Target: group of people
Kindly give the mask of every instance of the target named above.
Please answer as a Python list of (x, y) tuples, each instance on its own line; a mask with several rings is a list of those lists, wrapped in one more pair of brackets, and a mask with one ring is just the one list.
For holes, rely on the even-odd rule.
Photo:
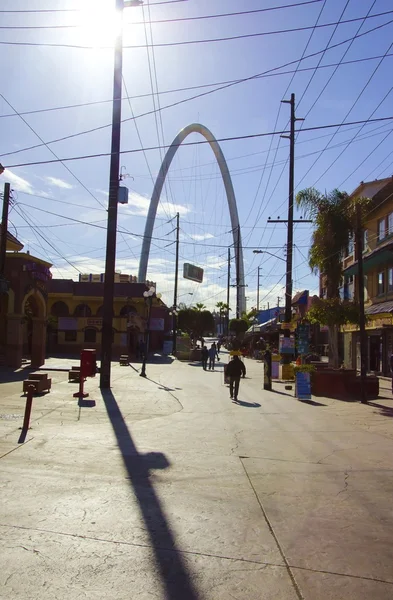
[[(246, 367), (238, 355), (234, 355), (229, 363), (225, 366), (225, 375), (229, 380), (230, 392), (230, 396), (235, 402), (238, 401), (238, 396), (240, 381), (241, 377), (245, 378), (246, 374)], [(204, 370), (214, 370), (216, 357), (219, 361), (219, 345), (214, 342), (209, 349), (203, 344), (201, 351), (202, 355), (202, 366)]]
[(209, 364), (208, 370), (214, 370), (216, 357), (219, 361), (218, 347), (214, 341), (209, 350), (204, 344), (201, 349), (202, 359), (202, 365), (204, 370), (207, 370), (208, 360)]

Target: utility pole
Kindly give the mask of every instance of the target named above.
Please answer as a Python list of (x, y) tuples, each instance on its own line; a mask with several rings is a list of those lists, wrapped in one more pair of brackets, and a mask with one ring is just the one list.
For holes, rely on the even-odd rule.
[[(292, 92), (290, 101), (285, 100), (281, 101), (290, 104), (290, 133), (289, 137), (290, 143), (289, 172), (289, 193), (288, 216), (287, 239), (286, 283), (285, 304), (285, 322), (290, 323), (292, 315), (292, 291), (293, 245), (293, 220), (294, 198), (294, 161), (295, 139), (295, 123), (296, 119), (295, 114), (295, 94)], [(284, 337), (290, 337), (290, 330), (287, 328), (284, 332)]]
[(178, 278), (179, 252), (179, 211), (176, 214), (176, 248), (175, 271), (174, 298), (173, 305), (174, 308), (173, 313), (173, 344), (172, 353), (175, 357), (177, 348), (177, 312), (176, 314), (177, 306)]
[(257, 286), (257, 310), (259, 313), (259, 303), (260, 299), (259, 295), (260, 287), (260, 266), (258, 266)]
[(119, 182), (120, 153), (122, 86), (122, 29), (121, 25), (124, 5), (124, 0), (116, 0), (116, 11), (120, 24), (115, 43), (113, 94), (112, 119), (112, 131), (108, 206), (106, 256), (104, 288), (101, 357), (100, 385), (101, 389), (109, 389), (111, 380), (112, 336), (113, 316), (114, 282), (116, 251), (117, 210)]
[(240, 224), (237, 229), (237, 233), (236, 256), (236, 318), (239, 319), (240, 317)]
[[(7, 241), (8, 225), (8, 217), (10, 197), (10, 184), (5, 182), (4, 187), (3, 203), (2, 214), (1, 231), (0, 252), (0, 280), (1, 282), (5, 280), (5, 272), (6, 250)], [(3, 283), (0, 284), (3, 286)]]
[(367, 404), (366, 376), (367, 368), (366, 364), (367, 350), (367, 337), (365, 327), (364, 293), (364, 280), (363, 257), (363, 239), (362, 216), (362, 207), (360, 202), (358, 200), (356, 207), (356, 255), (358, 266), (358, 291), (359, 313), (360, 348), (360, 354), (361, 370), (360, 374), (361, 382), (361, 403)]
[(227, 280), (227, 308), (226, 329), (226, 334), (228, 337), (229, 333), (229, 314), (230, 294), (230, 279), (231, 267), (230, 260), (231, 262), (230, 248), (228, 248), (228, 259)]

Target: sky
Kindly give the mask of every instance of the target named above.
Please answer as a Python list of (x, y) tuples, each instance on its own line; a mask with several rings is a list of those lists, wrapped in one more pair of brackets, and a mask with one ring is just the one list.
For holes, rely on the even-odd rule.
[[(268, 219), (287, 219), (289, 141), (276, 132), (288, 131), (289, 105), (281, 102), (295, 93), (297, 118), (295, 152), (295, 192), (312, 186), (323, 192), (338, 188), (351, 193), (360, 182), (393, 175), (392, 120), (369, 121), (393, 116), (391, 79), (393, 48), (393, 6), (389, 0), (262, 0), (185, 0), (179, 1), (145, 0), (144, 5), (123, 10), (123, 85), (121, 150), (122, 184), (129, 188), (129, 205), (119, 205), (116, 270), (137, 276), (146, 216), (154, 183), (166, 150), (182, 127), (198, 122), (207, 127), (220, 142), (233, 181), (243, 241), (247, 308), (256, 306), (259, 267), (260, 307), (285, 302), (285, 249), (287, 225), (268, 223)], [(80, 273), (104, 273), (114, 59), (113, 45), (116, 28), (115, 0), (3, 0), (0, 9), (0, 43), (2, 56), (0, 108), (0, 161), (6, 168), (0, 182), (10, 181), (13, 193), (9, 228), (33, 255), (51, 262), (53, 277), (78, 279)], [(188, 305), (201, 302), (212, 310), (218, 301), (226, 301), (228, 247), (231, 247), (231, 286), (236, 282), (231, 222), (223, 182), (211, 149), (198, 134), (191, 134), (179, 149), (171, 165), (157, 212), (147, 273), (169, 306), (173, 303), (175, 263), (175, 214), (180, 214), (180, 264), (178, 300)], [(307, 260), (313, 225), (295, 224), (294, 243), (293, 289), (318, 293), (318, 278), (310, 272)], [(190, 262), (204, 268), (203, 284), (182, 279), (182, 263)], [(235, 310), (235, 287), (231, 287), (231, 306)], [(295, 208), (295, 218), (307, 217)]]

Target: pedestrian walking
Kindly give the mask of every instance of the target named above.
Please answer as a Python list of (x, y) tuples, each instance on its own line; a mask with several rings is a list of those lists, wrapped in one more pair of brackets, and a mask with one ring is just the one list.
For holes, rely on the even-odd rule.
[(217, 346), (217, 353), (221, 352), (220, 351), (221, 343), (222, 342), (218, 341)]
[(230, 392), (230, 396), (234, 401), (238, 401), (238, 395), (241, 375), (244, 378), (246, 374), (246, 368), (244, 364), (240, 359), (238, 355), (234, 355), (231, 360), (228, 364), (226, 368), (226, 374), (229, 378)]
[(207, 364), (209, 356), (209, 352), (207, 347), (204, 345), (203, 345), (201, 350), (202, 364), (204, 370), (206, 371), (207, 369)]
[(217, 349), (215, 343), (213, 343), (208, 351), (209, 355), (209, 370), (214, 370), (215, 362), (216, 357), (219, 358), (218, 356)]

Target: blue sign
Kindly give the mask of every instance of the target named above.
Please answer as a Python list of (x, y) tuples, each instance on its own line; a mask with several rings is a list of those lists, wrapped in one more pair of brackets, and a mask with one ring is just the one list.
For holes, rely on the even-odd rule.
[(307, 400), (311, 399), (311, 380), (309, 372), (297, 372), (296, 377), (295, 384), (296, 382), (295, 391), (296, 397), (301, 400)]
[(309, 345), (310, 329), (309, 324), (299, 324), (297, 328), (297, 335), (298, 333), (297, 342), (297, 348), (299, 354), (307, 354), (309, 351)]

